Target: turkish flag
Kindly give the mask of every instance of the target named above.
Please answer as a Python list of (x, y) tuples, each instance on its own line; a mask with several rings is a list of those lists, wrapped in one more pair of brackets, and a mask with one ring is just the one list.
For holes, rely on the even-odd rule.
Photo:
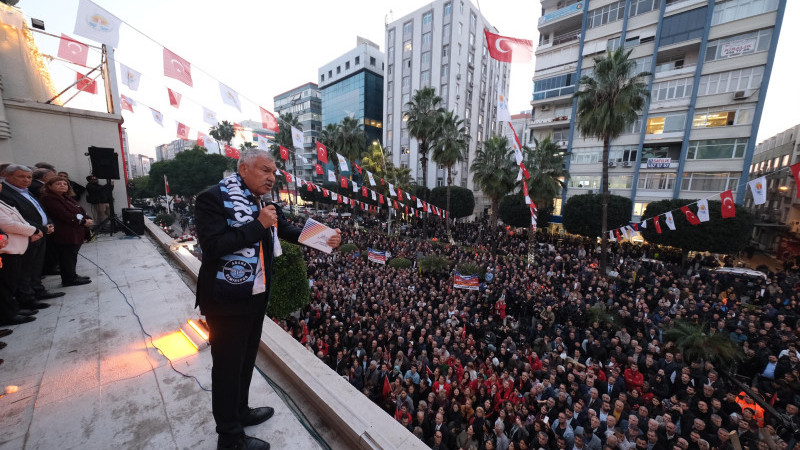
[(177, 124), (177, 136), (178, 138), (188, 140), (189, 132), (190, 128), (186, 125), (179, 122)]
[(80, 91), (87, 92), (93, 94), (97, 94), (97, 85), (96, 81), (89, 78), (80, 73), (77, 73), (77, 81), (76, 88)]
[(366, 187), (364, 186), (363, 185), (361, 190), (362, 192), (362, 196), (364, 197), (368, 197), (368, 191)]
[(800, 198), (800, 162), (790, 165), (790, 169), (794, 177), (796, 185), (797, 193), (797, 197)]
[(318, 161), (327, 164), (327, 150), (325, 146), (321, 143), (316, 141), (316, 145)]
[(191, 64), (166, 48), (164, 48), (163, 51), (164, 75), (178, 80), (191, 87), (193, 86), (193, 83), (191, 75)]
[(616, 239), (618, 242), (622, 241), (622, 236), (621, 238), (620, 230), (619, 229), (615, 229), (614, 232)]
[(732, 190), (728, 190), (721, 193), (720, 196), (722, 201), (721, 214), (723, 218), (731, 218), (735, 217), (735, 203), (733, 197)]
[(328, 196), (328, 191), (324, 188), (322, 189), (323, 195), (326, 199)]
[(362, 170), (361, 166), (360, 166), (357, 164), (353, 163), (354, 167), (355, 167), (359, 174), (362, 174)]
[(323, 169), (322, 165), (318, 164), (315, 164), (315, 170), (316, 174), (321, 175), (323, 175)]
[(397, 190), (398, 199), (400, 199), (402, 201), (403, 198), (402, 191), (399, 187)]
[(639, 231), (639, 225), (638, 223), (634, 223), (633, 225), (632, 223), (632, 226), (635, 231)]
[(179, 108), (182, 96), (181, 94), (168, 88), (167, 87), (169, 100), (170, 105), (176, 108)]
[(685, 215), (688, 222), (692, 225), (696, 225), (700, 224), (700, 221), (698, 217), (690, 210), (688, 206), (682, 206), (680, 209)]
[(485, 35), (490, 56), (495, 59), (501, 62), (519, 62), (528, 63), (531, 61), (533, 53), (533, 44), (531, 40), (527, 40), (501, 36), (490, 32), (484, 28)]
[(207, 135), (206, 135), (200, 131), (198, 131), (197, 134), (197, 145), (203, 147), (205, 146), (205, 141), (207, 137)]
[(659, 216), (655, 216), (653, 220), (658, 235), (662, 233), (659, 221)]
[(343, 204), (343, 196), (339, 195), (337, 198), (337, 202), (341, 204), (342, 202)]
[(312, 192), (313, 190), (313, 185), (309, 183), (307, 183), (306, 186), (307, 191)]
[(132, 103), (131, 102), (129, 98), (123, 95), (120, 96), (120, 100), (121, 108), (124, 110), (128, 110), (133, 113), (134, 112)]
[(348, 187), (348, 183), (346, 178), (343, 175), (340, 180), (340, 183), (341, 187), (346, 189)]
[(280, 153), (280, 158), (286, 161), (288, 161), (289, 157), (288, 149), (282, 146), (279, 147)]
[(75, 64), (86, 66), (88, 55), (88, 51), (89, 49), (87, 45), (70, 38), (62, 33), (59, 45), (58, 53), (58, 57), (65, 59)]
[(259, 107), (262, 121), (262, 126), (264, 129), (276, 132), (279, 132), (279, 127), (278, 122), (272, 113), (267, 110), (263, 108)]
[(379, 202), (380, 204), (384, 204), (384, 199), (383, 195), (379, 194)]
[(285, 171), (284, 172), (285, 178), (287, 183), (291, 183), (293, 180), (292, 176), (289, 172)]
[(393, 201), (393, 205), (395, 210), (399, 209), (397, 201)]
[(525, 179), (529, 179), (530, 178), (530, 174), (523, 163), (520, 163), (520, 167), (522, 171), (523, 175)]
[(225, 145), (225, 156), (230, 157), (235, 159), (239, 159), (240, 155), (240, 154), (239, 150), (235, 149), (235, 148), (228, 145)]
[(241, 124), (237, 123), (234, 122), (233, 125), (235, 133), (235, 135), (240, 137), (244, 140), (244, 128)]

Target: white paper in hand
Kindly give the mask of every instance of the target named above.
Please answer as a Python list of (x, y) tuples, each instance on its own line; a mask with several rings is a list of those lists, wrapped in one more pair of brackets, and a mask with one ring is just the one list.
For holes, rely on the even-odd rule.
[(298, 242), (309, 247), (322, 251), (326, 253), (331, 253), (333, 249), (327, 243), (330, 237), (336, 234), (336, 230), (330, 228), (323, 224), (312, 219), (308, 219), (304, 227), (298, 240)]

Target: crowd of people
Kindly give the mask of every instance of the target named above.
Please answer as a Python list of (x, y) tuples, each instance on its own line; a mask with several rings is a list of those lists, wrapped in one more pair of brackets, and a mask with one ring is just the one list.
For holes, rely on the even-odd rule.
[[(800, 327), (795, 273), (769, 273), (766, 281), (713, 272), (716, 260), (699, 256), (682, 265), (680, 252), (630, 244), (611, 244), (610, 267), (618, 276), (605, 278), (598, 272), (599, 249), (595, 240), (537, 233), (534, 264), (527, 264), (527, 233), (513, 234), (501, 228), (493, 235), (487, 222), (457, 225), (453, 232), (454, 244), (448, 244), (441, 227), (435, 227), (439, 241), (418, 239), (418, 226), (390, 238), (377, 226), (355, 227), (333, 221), (343, 232), (343, 243), (356, 244), (358, 252), (325, 254), (307, 251), (308, 277), (313, 281), (311, 300), (298, 321), (289, 317), (282, 325), (329, 366), (433, 449), (532, 449), (651, 450), (800, 448), (797, 438), (800, 398), (800, 354), (796, 345)], [(700, 327), (705, 334), (722, 334), (739, 349), (742, 356), (729, 364), (709, 353), (705, 359), (688, 359), (677, 344), (664, 338), (666, 331), (683, 322)], [(419, 255), (438, 254), (451, 260), (451, 271), (424, 273), (416, 267), (401, 270), (367, 261), (367, 246), (415, 261)], [(470, 263), (482, 269), (480, 290), (454, 289), (452, 269)], [(659, 259), (643, 265), (642, 257)], [(489, 243), (498, 246), (493, 255)]]
[[(81, 195), (85, 192), (95, 214), (106, 215), (111, 188), (110, 184), (100, 185), (94, 176), (87, 177), (86, 187), (70, 179), (68, 173), (57, 171), (54, 165), (41, 161), (32, 168), (21, 164), (0, 164), (0, 257), (2, 261), (0, 268), (0, 326), (17, 325), (34, 321), (39, 310), (50, 307), (46, 300), (62, 297), (65, 293), (46, 290), (42, 282), (42, 276), (60, 275), (63, 287), (82, 285), (91, 282), (90, 278), (78, 275), (76, 271), (78, 252), (95, 222), (79, 203)], [(12, 329), (1, 329), (0, 337), (11, 335)], [(0, 342), (0, 349), (6, 347), (5, 343)]]

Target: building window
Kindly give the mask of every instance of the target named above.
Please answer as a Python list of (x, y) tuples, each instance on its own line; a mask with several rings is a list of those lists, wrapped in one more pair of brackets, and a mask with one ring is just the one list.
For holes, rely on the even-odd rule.
[(325, 80), (325, 75), (323, 74), (320, 75), (321, 81), (322, 82), (326, 81)]
[(566, 95), (574, 93), (575, 89), (574, 82), (576, 77), (574, 73), (547, 78), (540, 80), (534, 82), (533, 93), (533, 100), (539, 100)]
[(708, 43), (705, 62), (736, 57), (759, 52), (768, 51), (773, 30), (770, 28), (748, 33), (742, 34), (721, 39)]
[(403, 50), (405, 52), (411, 52), (413, 48), (412, 43), (411, 41), (408, 41), (404, 43)]
[(393, 81), (388, 81), (387, 84), (387, 96), (390, 97), (393, 95)]
[(376, 61), (375, 57), (370, 57), (370, 64), (371, 66), (375, 66), (376, 62)]
[(446, 104), (448, 98), (449, 88), (447, 84), (443, 84), (440, 88), (440, 97), (441, 97), (444, 104)]
[(661, 0), (631, 0), (630, 9), (630, 16), (634, 16), (646, 13), (659, 8), (661, 4)]
[(760, 87), (763, 76), (764, 66), (759, 66), (742, 69), (706, 75), (702, 76), (699, 85), (698, 96), (713, 95), (721, 93), (740, 91), (753, 90)]
[(661, 46), (669, 45), (675, 43), (702, 37), (706, 20), (707, 7), (702, 7), (667, 17), (663, 19), (660, 41)]
[(622, 19), (625, 13), (625, 0), (622, 0), (588, 12), (588, 28), (595, 28)]
[(355, 59), (355, 64), (356, 66), (360, 65), (360, 56), (356, 56)]
[(388, 75), (392, 75), (393, 73), (393, 64), (389, 64), (388, 68), (387, 69), (387, 73)]
[(681, 184), (681, 191), (688, 191), (721, 192), (730, 189), (735, 191), (738, 183), (740, 174), (736, 173), (708, 173), (690, 172), (685, 174)]
[(474, 47), (475, 41), (475, 35), (474, 33), (470, 33), (469, 40), (469, 45), (470, 47)]
[(452, 12), (452, 3), (446, 3), (444, 6), (444, 16), (450, 16)]
[(571, 175), (569, 182), (569, 187), (578, 188), (594, 189), (598, 189), (600, 186), (601, 176), (585, 175)]
[(633, 182), (633, 176), (629, 175), (623, 175), (621, 176), (609, 176), (609, 189), (631, 189)]
[(332, 70), (330, 70), (329, 69), (328, 74), (329, 79), (332, 78), (333, 72), (332, 74)]
[(350, 68), (350, 63), (348, 60), (345, 64), (345, 70), (349, 70)]
[(779, 0), (729, 0), (731, 1), (719, 2), (715, 4), (711, 25), (717, 25), (733, 21), (776, 10), (778, 6)]
[(403, 32), (404, 36), (410, 35), (412, 33), (413, 29), (413, 22), (408, 22), (403, 25)]
[(460, 22), (458, 24), (458, 36), (461, 36), (463, 33), (463, 24), (464, 23)]
[(337, 66), (336, 71), (337, 74), (340, 74), (341, 72), (341, 66)]
[(658, 134), (682, 131), (685, 127), (686, 115), (688, 113), (684, 112), (672, 113), (660, 116), (649, 117), (647, 121), (646, 134)]
[(408, 58), (404, 60), (404, 67), (410, 69), (411, 67), (411, 60), (412, 59)]
[(752, 123), (755, 108), (749, 107), (730, 111), (705, 111), (695, 114), (693, 121), (693, 128), (704, 128), (728, 126), (739, 125), (743, 125)]
[(710, 140), (690, 141), (687, 153), (687, 159), (723, 159), (742, 158), (748, 143), (748, 138), (739, 138), (735, 139), (718, 139)]
[(653, 87), (651, 93), (653, 101), (664, 101), (683, 98), (691, 96), (693, 83), (693, 78), (683, 78), (680, 79), (656, 83)]
[(426, 32), (422, 34), (422, 36), (421, 41), (424, 49), (427, 44), (429, 46), (431, 43), (431, 36), (432, 36), (431, 32)]
[(649, 203), (639, 202), (638, 202), (634, 204), (634, 210), (633, 215), (636, 216), (641, 217), (644, 213)]
[(444, 64), (441, 68), (441, 79), (446, 82), (448, 80), (449, 76), (449, 66), (448, 64)]
[(409, 89), (410, 87), (410, 76), (404, 76), (402, 79), (402, 89), (405, 91)]
[(655, 190), (669, 190), (673, 189), (675, 182), (676, 174), (672, 173), (664, 173), (644, 172), (646, 173), (641, 173), (638, 182), (638, 189)]
[(443, 42), (449, 42), (450, 40), (451, 28), (450, 24), (445, 24), (442, 29), (442, 38)]
[(449, 57), (449, 52), (450, 46), (448, 45), (443, 45), (442, 48), (442, 58), (446, 58)]
[(433, 14), (432, 12), (428, 12), (422, 15), (422, 24), (425, 25), (430, 25), (432, 22), (433, 18)]
[(430, 51), (424, 52), (421, 55), (421, 62), (423, 65), (432, 63), (431, 62), (431, 52)]
[(610, 39), (607, 40), (607, 50), (612, 52), (619, 48), (621, 44), (621, 38), (619, 35), (618, 37)]

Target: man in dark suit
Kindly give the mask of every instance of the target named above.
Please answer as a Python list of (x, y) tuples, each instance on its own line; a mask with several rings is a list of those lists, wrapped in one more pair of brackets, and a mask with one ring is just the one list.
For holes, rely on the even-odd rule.
[[(32, 181), (32, 170), (24, 165), (11, 164), (2, 172), (5, 179), (3, 188), (0, 194), (0, 198), (9, 205), (15, 207), (28, 223), (39, 229), (45, 235), (53, 232), (54, 228), (44, 211), (28, 189)], [(22, 268), (17, 293), (17, 300), (22, 308), (34, 310), (46, 308), (51, 305), (39, 301), (63, 296), (64, 292), (47, 292), (41, 282), (41, 278), (45, 255), (46, 245), (44, 238), (30, 243), (22, 258)]]
[[(249, 388), (269, 297), (274, 251), (280, 249), (275, 240), (279, 238), (297, 243), (301, 230), (286, 219), (279, 207), (272, 204), (261, 207), (258, 198), (272, 190), (277, 168), (274, 160), (265, 150), (251, 149), (243, 152), (238, 163), (238, 172), (224, 179), (198, 196), (196, 203), (195, 222), (202, 253), (202, 261), (197, 284), (197, 302), (210, 328), (212, 362), (212, 407), (218, 435), (218, 449), (270, 449), (267, 442), (245, 435), (243, 427), (260, 424), (270, 418), (274, 412), (270, 407), (250, 408), (248, 402)], [(332, 247), (337, 247), (341, 239), (338, 233), (327, 242)]]

